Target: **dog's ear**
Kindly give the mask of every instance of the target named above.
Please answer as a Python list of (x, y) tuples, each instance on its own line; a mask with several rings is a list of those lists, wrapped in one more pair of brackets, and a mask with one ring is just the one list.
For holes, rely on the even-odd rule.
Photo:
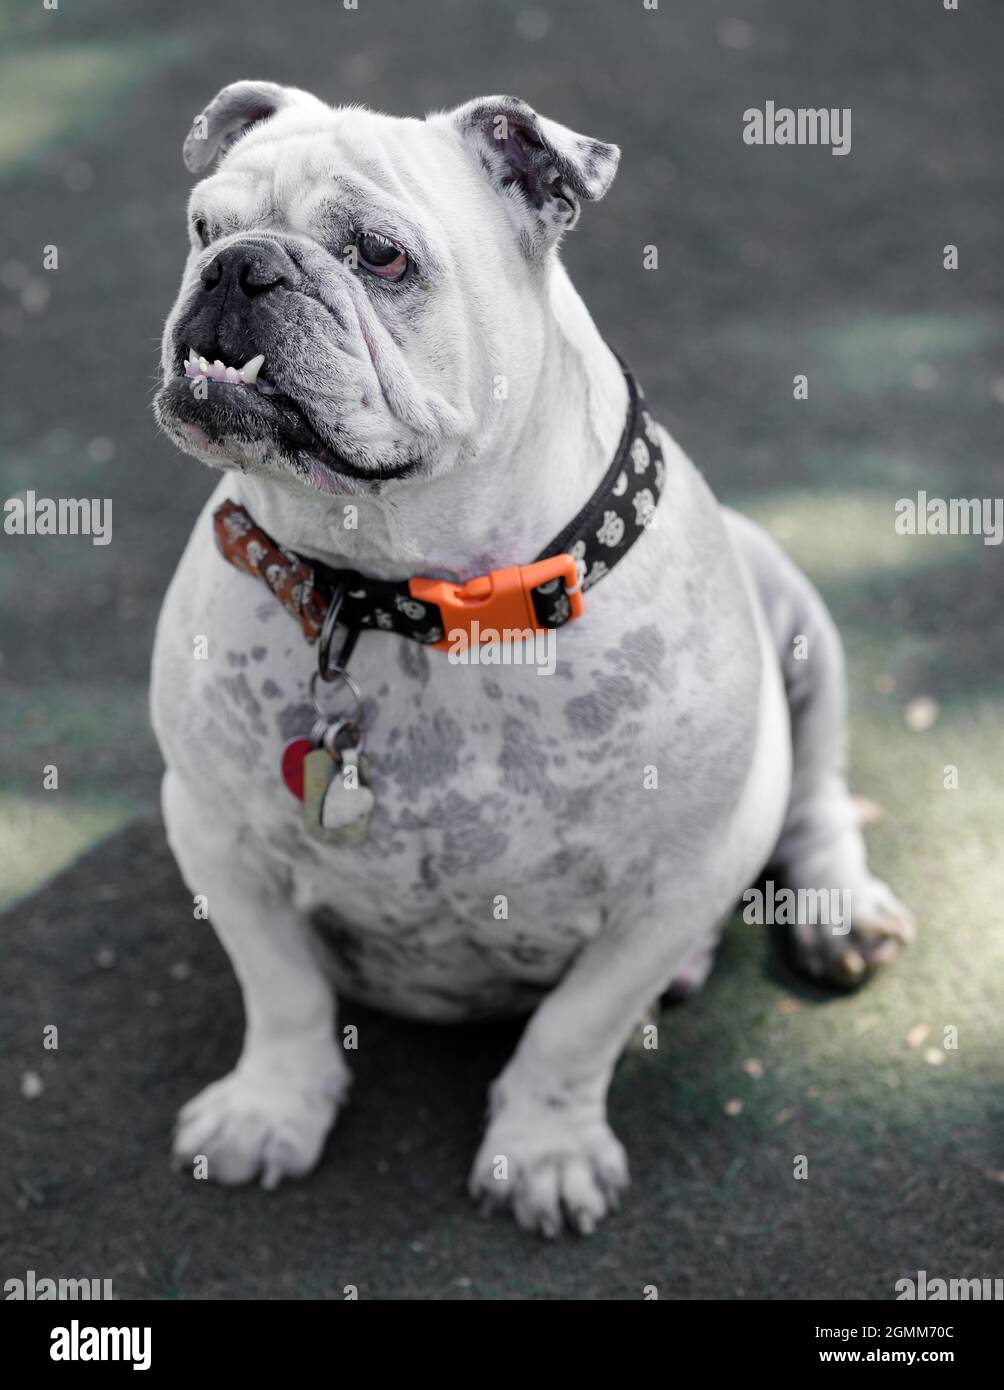
[(528, 251), (551, 245), (577, 222), (582, 200), (595, 201), (604, 196), (614, 177), (621, 153), (618, 146), (582, 136), (564, 126), (537, 114), (527, 103), (510, 96), (483, 97), (456, 109), (445, 117), (459, 130), (492, 186), (505, 198), (520, 224), (520, 237)]
[(252, 126), (271, 117), (279, 110), (292, 105), (314, 105), (322, 108), (324, 104), (306, 92), (268, 82), (245, 80), (232, 83), (222, 89), (195, 119), (183, 146), (183, 158), (188, 170), (197, 174), (209, 165), (215, 156), (224, 154)]

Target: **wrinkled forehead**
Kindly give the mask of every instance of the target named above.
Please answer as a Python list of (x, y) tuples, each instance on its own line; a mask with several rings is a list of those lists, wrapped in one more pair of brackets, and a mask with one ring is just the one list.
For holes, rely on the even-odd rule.
[(310, 235), (322, 231), (327, 223), (370, 228), (377, 217), (381, 231), (390, 236), (437, 235), (455, 220), (457, 209), (490, 203), (462, 143), (450, 128), (412, 119), (400, 119), (357, 108), (337, 108), (324, 112), (288, 110), (280, 112), (241, 139), (216, 172), (194, 189), (191, 206), (237, 227), (281, 224)]

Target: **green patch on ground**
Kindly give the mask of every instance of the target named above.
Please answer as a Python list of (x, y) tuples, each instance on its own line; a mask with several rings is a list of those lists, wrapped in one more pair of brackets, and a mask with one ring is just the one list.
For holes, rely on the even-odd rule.
[(106, 684), (91, 686), (71, 682), (42, 685), (32, 690), (7, 690), (4, 694), (4, 721), (15, 732), (5, 752), (7, 781), (21, 791), (29, 792), (39, 784), (41, 762), (55, 762), (71, 776), (90, 788), (98, 784), (103, 790), (124, 784), (137, 746), (151, 741), (146, 685), (109, 680)]
[(80, 798), (64, 795), (56, 790), (32, 797), (0, 794), (0, 863), (3, 867), (0, 883), (0, 906), (7, 905), (36, 890), (48, 879), (132, 819), (136, 809), (117, 797), (88, 795)]
[[(37, 890), (45, 881), (152, 803), (159, 765), (148, 722), (146, 688), (131, 682), (111, 682), (97, 686), (70, 683), (41, 685), (29, 691), (6, 689), (3, 696), (3, 721), (11, 736), (5, 740), (4, 793), (0, 804), (0, 903)], [(55, 767), (58, 786), (44, 790), (45, 768)]]
[[(77, 599), (85, 578), (97, 577), (113, 563), (107, 544), (95, 546), (91, 535), (55, 534), (33, 535), (28, 528), (38, 525), (38, 505), (45, 499), (98, 499), (101, 509), (91, 514), (89, 504), (84, 524), (114, 536), (116, 484), (114, 453), (106, 436), (80, 437), (64, 427), (51, 430), (25, 448), (0, 447), (0, 493), (3, 529), (0, 533), (0, 603), (26, 609), (42, 588), (47, 591), (59, 586), (63, 603)], [(79, 508), (69, 509), (70, 524), (81, 525)], [(7, 525), (25, 525), (27, 534), (6, 530)], [(25, 512), (15, 511), (16, 502)]]
[(48, 40), (35, 46), (10, 43), (0, 55), (0, 175), (10, 175), (58, 141), (74, 139), (119, 104), (131, 88), (154, 69), (174, 60), (181, 50), (177, 41), (155, 38), (70, 42), (38, 32), (36, 37)]
[(20, 495), (31, 488), (39, 497), (52, 495), (45, 485), (59, 478), (59, 496), (93, 496), (99, 488), (110, 488), (115, 476), (114, 447), (106, 436), (82, 437), (63, 426), (46, 432), (26, 446), (0, 448), (0, 487), (5, 498)]
[(850, 575), (859, 586), (876, 572), (892, 573), (906, 580), (916, 573), (961, 564), (978, 564), (984, 546), (980, 537), (929, 535), (901, 535), (895, 530), (897, 500), (902, 496), (915, 498), (915, 492), (833, 488), (821, 495), (817, 489), (792, 489), (740, 498), (732, 505), (765, 527), (792, 558), (823, 589), (829, 581), (844, 581)]
[(828, 373), (830, 385), (843, 391), (881, 397), (885, 402), (898, 391), (933, 390), (938, 384), (939, 369), (952, 373), (953, 381), (966, 361), (982, 364), (1000, 338), (1000, 328), (993, 320), (976, 314), (919, 314), (895, 316), (868, 314), (843, 322), (806, 326), (805, 345), (815, 353), (823, 353), (834, 370)]
[[(845, 405), (856, 395), (863, 401), (878, 399), (886, 406), (901, 400), (915, 402), (921, 394), (934, 397), (949, 388), (956, 407), (961, 393), (986, 400), (988, 361), (1001, 345), (1001, 326), (992, 318), (975, 312), (947, 314), (929, 312), (908, 315), (868, 313), (822, 321), (813, 316), (784, 322), (784, 347), (794, 372), (804, 372), (809, 379), (808, 399), (811, 403), (821, 383)], [(764, 350), (764, 324), (760, 321), (739, 321), (730, 326), (725, 340), (744, 355), (760, 360)]]

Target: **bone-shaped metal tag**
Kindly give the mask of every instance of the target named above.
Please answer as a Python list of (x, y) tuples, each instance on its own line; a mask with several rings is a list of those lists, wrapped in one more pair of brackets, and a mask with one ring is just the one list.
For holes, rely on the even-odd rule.
[(375, 797), (368, 783), (368, 765), (355, 748), (342, 751), (342, 764), (327, 786), (321, 812), (325, 842), (350, 847), (361, 844), (367, 836), (370, 816), (375, 804)]
[(338, 770), (338, 766), (324, 747), (311, 749), (303, 759), (303, 796), (302, 811), (304, 831), (313, 838), (324, 841), (325, 837), (322, 819), (322, 810), (326, 793)]
[(353, 847), (365, 841), (375, 798), (368, 784), (368, 768), (365, 759), (354, 749), (343, 750), (336, 761), (325, 747), (311, 751), (303, 760), (304, 782), (303, 822), (306, 833), (320, 842), (346, 847)]

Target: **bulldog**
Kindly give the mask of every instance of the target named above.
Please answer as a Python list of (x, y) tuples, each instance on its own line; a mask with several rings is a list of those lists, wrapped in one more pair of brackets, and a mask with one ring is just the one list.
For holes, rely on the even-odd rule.
[[(584, 205), (606, 194), (620, 159), (617, 146), (577, 134), (510, 97), (488, 97), (420, 121), (327, 104), (301, 91), (247, 80), (224, 88), (197, 119), (183, 149), (188, 169), (203, 176), (190, 197), (188, 262), (164, 332), (156, 420), (182, 450), (223, 473), (166, 593), (153, 653), (152, 718), (166, 764), (162, 804), (170, 843), (188, 887), (204, 904), (241, 984), (247, 1024), (237, 1067), (182, 1108), (175, 1136), (176, 1162), (205, 1158), (211, 1178), (272, 1186), (313, 1169), (350, 1085), (335, 995), (411, 1018), (457, 1022), (505, 1013), (529, 1015), (516, 1052), (490, 1089), (489, 1120), (468, 1181), (471, 1195), (543, 1234), (594, 1229), (628, 1182), (625, 1152), (606, 1121), (606, 1095), (618, 1058), (645, 1012), (670, 988), (693, 992), (707, 975), (722, 922), (767, 863), (798, 892), (843, 894), (850, 921), (800, 920), (790, 927), (796, 962), (813, 976), (856, 985), (912, 936), (910, 913), (871, 871), (845, 776), (845, 695), (841, 642), (817, 592), (761, 529), (719, 505), (693, 466), (651, 415), (633, 378), (600, 336), (558, 256)], [(469, 618), (513, 618), (556, 643), (553, 666), (487, 657)], [(350, 789), (366, 791), (365, 814), (343, 813)]]

